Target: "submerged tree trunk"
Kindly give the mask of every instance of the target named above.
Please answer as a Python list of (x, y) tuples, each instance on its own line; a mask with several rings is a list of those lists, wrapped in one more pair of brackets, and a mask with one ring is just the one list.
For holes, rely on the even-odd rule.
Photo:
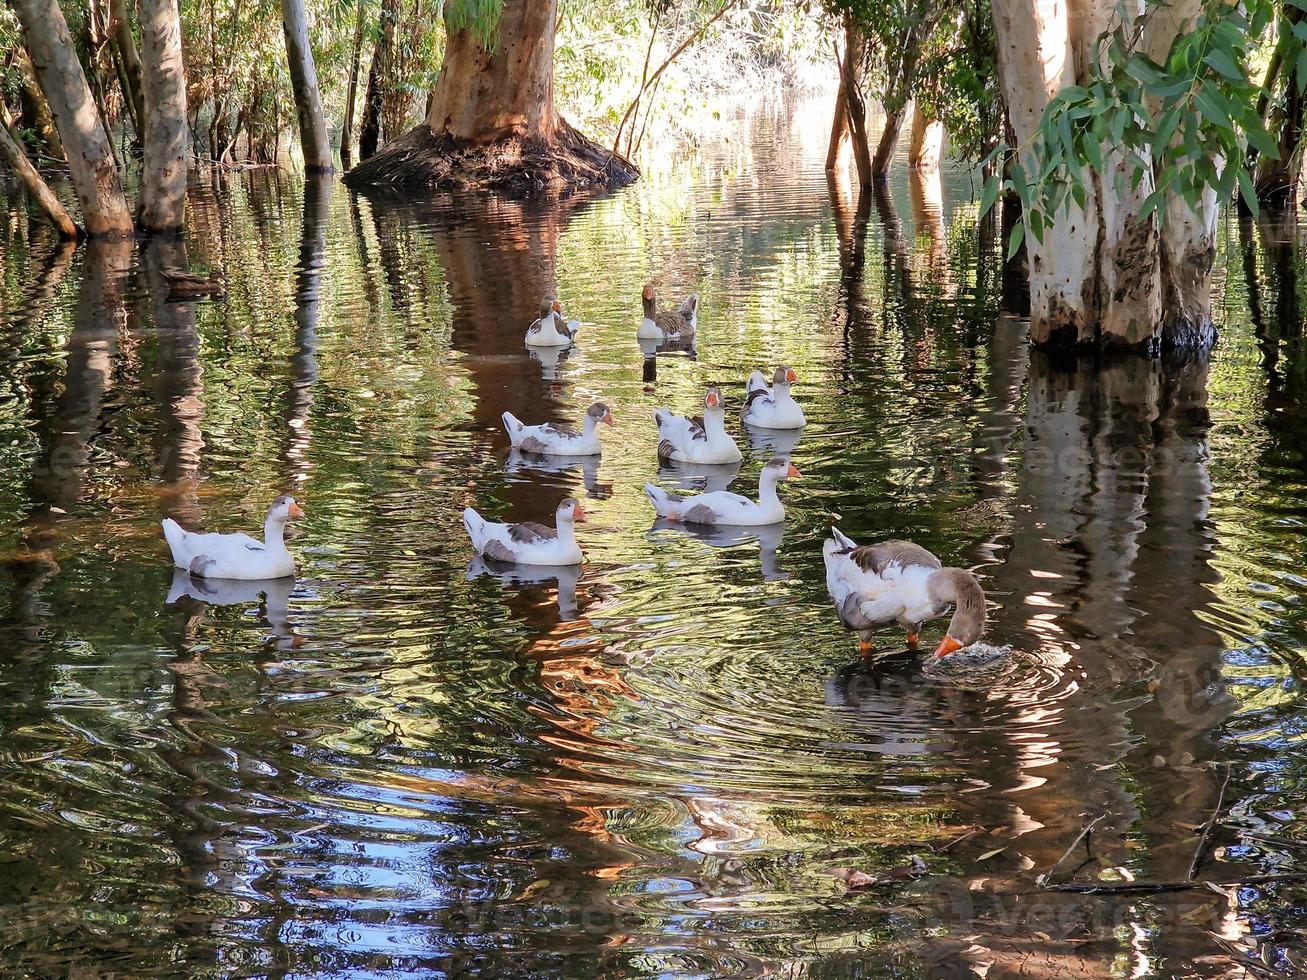
[[(1214, 213), (1203, 207), (1194, 213), (1177, 201), (1168, 204), (1165, 236), (1154, 216), (1142, 217), (1142, 204), (1153, 189), (1151, 175), (1145, 174), (1132, 189), (1126, 156), (1112, 147), (1104, 147), (1104, 173), (1092, 172), (1083, 208), (1073, 201), (1045, 228), (1042, 242), (1030, 233), (1026, 235), (1030, 288), (1031, 341), (1039, 346), (1064, 349), (1104, 347), (1155, 353), (1164, 346), (1205, 346), (1212, 339), (1209, 293)], [(1029, 145), (1035, 138), (1044, 109), (1060, 87), (1084, 81), (1101, 33), (1112, 27), (1118, 14), (1111, 0), (1089, 0), (1070, 6), (1057, 0), (994, 0), (993, 9), (999, 47), (1000, 79), (1017, 145)], [(1144, 41), (1149, 52), (1165, 54), (1178, 32), (1191, 26), (1201, 0), (1184, 0), (1176, 6), (1157, 11), (1149, 23)]]
[(28, 49), (63, 142), (73, 183), (82, 208), (85, 229), (92, 237), (125, 237), (133, 234), (132, 219), (115, 164), (114, 156), (63, 14), (56, 0), (12, 0), (23, 27)]
[(894, 110), (886, 110), (885, 123), (880, 135), (875, 153), (872, 158), (871, 165), (872, 174), (875, 179), (883, 180), (887, 177), (897, 145), (899, 135), (907, 112), (906, 107)]
[(843, 60), (838, 60), (840, 80), (835, 99), (831, 131), (825, 167), (828, 174), (847, 164), (850, 131), (848, 114), (846, 109), (845, 78)]
[(470, 29), (448, 24), (445, 60), (433, 91), (426, 121), (347, 175), (347, 182), (356, 185), (459, 186), (493, 187), (524, 193), (588, 185), (629, 183), (639, 174), (635, 167), (619, 155), (599, 147), (576, 131), (557, 113), (553, 97), (553, 53), (557, 0), (504, 0), (494, 50), (488, 50)]
[(928, 172), (937, 170), (941, 158), (945, 133), (943, 123), (929, 118), (918, 104), (913, 110), (909, 152), (909, 164), (915, 171)]
[(142, 33), (142, 57), (146, 124), (141, 137), (144, 155), (138, 218), (142, 227), (152, 232), (180, 232), (184, 228), (187, 181), (187, 103), (180, 20), (177, 0), (137, 0)]
[(24, 150), (12, 132), (7, 109), (0, 102), (0, 156), (19, 177), (27, 191), (58, 230), (62, 238), (75, 239), (78, 235), (78, 228), (54, 193), (28, 158)]
[(306, 170), (311, 173), (328, 173), (334, 170), (329, 137), (322, 107), (314, 61), (308, 35), (308, 23), (303, 0), (281, 0), (284, 33), (292, 85), (296, 106), (301, 144)]
[(342, 166), (348, 169), (352, 164), (352, 137), (357, 89), (366, 10), (366, 0), (358, 0), (355, 33), (353, 44), (346, 98), (344, 118), (342, 125), (340, 141), (340, 153)]
[[(146, 123), (144, 87), (142, 63), (132, 30), (127, 0), (109, 0), (112, 38), (120, 67), (125, 99), (139, 140), (143, 140)], [(143, 27), (145, 17), (142, 13)]]

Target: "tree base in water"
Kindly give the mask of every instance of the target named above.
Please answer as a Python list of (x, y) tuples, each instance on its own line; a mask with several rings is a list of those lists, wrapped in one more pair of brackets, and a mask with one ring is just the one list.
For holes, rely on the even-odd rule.
[(372, 186), (399, 188), (465, 188), (495, 190), (518, 196), (563, 192), (577, 188), (598, 186), (621, 187), (636, 181), (640, 170), (624, 157), (598, 146), (560, 119), (556, 137), (552, 141), (525, 139), (514, 135), (487, 143), (466, 141), (446, 134), (436, 134), (424, 122), (346, 174), (345, 183), (351, 187)]

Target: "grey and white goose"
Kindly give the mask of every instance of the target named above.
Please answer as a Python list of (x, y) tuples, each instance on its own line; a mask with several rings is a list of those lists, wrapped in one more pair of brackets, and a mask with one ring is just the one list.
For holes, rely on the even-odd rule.
[(556, 508), (556, 528), (551, 528), (535, 522), (501, 523), (487, 521), (471, 507), (465, 509), (463, 515), (464, 525), (476, 551), (487, 559), (506, 563), (545, 566), (559, 566), (581, 564), (583, 556), (575, 535), (575, 522), (585, 520), (585, 511), (577, 500), (569, 497), (564, 499)]
[(643, 318), (636, 338), (657, 340), (661, 342), (674, 339), (687, 340), (693, 337), (697, 328), (697, 315), (698, 299), (697, 294), (691, 294), (675, 312), (659, 312), (656, 308), (656, 294), (653, 285), (647, 285), (642, 292)]
[(939, 617), (952, 606), (954, 610), (945, 635), (934, 652), (936, 657), (948, 655), (978, 641), (986, 625), (986, 596), (976, 576), (963, 568), (943, 567), (939, 559), (921, 546), (905, 541), (893, 540), (861, 547), (833, 526), (823, 548), (828, 590), (843, 625), (859, 634), (860, 647), (865, 654), (874, 648), (870, 635), (878, 628), (897, 621), (906, 631), (909, 645), (916, 646), (922, 622)]
[(526, 333), (525, 342), (527, 346), (542, 347), (560, 347), (572, 344), (575, 340), (580, 324), (579, 320), (565, 321), (562, 314), (561, 305), (557, 299), (547, 295), (542, 301), (537, 319), (530, 324)]
[(746, 401), (742, 413), (742, 419), (745, 423), (756, 427), (772, 429), (797, 429), (806, 426), (806, 419), (802, 409), (792, 397), (790, 385), (798, 380), (792, 367), (781, 365), (774, 370), (773, 385), (769, 388), (761, 371), (752, 371), (746, 385)]

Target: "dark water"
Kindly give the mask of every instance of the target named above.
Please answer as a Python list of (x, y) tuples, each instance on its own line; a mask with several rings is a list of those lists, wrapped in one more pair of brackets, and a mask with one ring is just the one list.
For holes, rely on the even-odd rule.
[[(678, 160), (617, 195), (549, 206), (444, 197), (402, 204), (265, 172), (198, 178), (187, 246), (63, 248), (12, 208), (3, 214), (0, 371), (0, 970), (6, 976), (802, 975), (825, 976), (1233, 976), (1246, 955), (1290, 975), (1302, 961), (1303, 883), (1097, 897), (1037, 888), (1090, 816), (1111, 814), (1058, 871), (1058, 881), (1182, 880), (1230, 770), (1203, 877), (1224, 881), (1302, 868), (1304, 833), (1307, 449), (1296, 230), (1226, 224), (1217, 262), (1221, 346), (1210, 362), (1058, 366), (1030, 352), (994, 247), (980, 245), (969, 177), (949, 171), (938, 188), (901, 177), (889, 197), (859, 210), (822, 175), (824, 113), (754, 120), (745, 138)], [(791, 510), (783, 533), (708, 540), (654, 525), (640, 485), (658, 477), (651, 407), (691, 408), (712, 380), (737, 408), (749, 368), (789, 362), (810, 422), (793, 455), (808, 479), (782, 490)], [(1007, 670), (975, 685), (924, 678), (907, 656), (863, 664), (825, 599), (819, 541), (834, 515), (854, 537), (907, 536), (980, 573), (993, 601), (990, 638), (1017, 648)], [(271, 497), (289, 488), (306, 503), (295, 586), (167, 601), (174, 582), (157, 521), (255, 530)], [(586, 566), (578, 581), (471, 579), (460, 510), (544, 520), (567, 492), (584, 497)], [(599, 466), (543, 469), (509, 458), (498, 415), (573, 421), (598, 396), (618, 418)], [(644, 361), (634, 336), (643, 282), (702, 295), (699, 350)], [(520, 340), (540, 295), (553, 287), (586, 325), (582, 344), (554, 365), (527, 354)], [(227, 300), (169, 304), (161, 267), (227, 270)], [(919, 859), (927, 874), (848, 894), (834, 867), (884, 874)], [(749, 491), (771, 447), (749, 452), (735, 487)]]

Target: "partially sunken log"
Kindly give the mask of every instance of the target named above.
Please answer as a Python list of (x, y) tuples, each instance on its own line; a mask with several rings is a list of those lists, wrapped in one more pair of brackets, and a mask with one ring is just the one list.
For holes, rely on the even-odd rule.
[(490, 51), (470, 29), (447, 23), (446, 57), (432, 94), (426, 121), (346, 174), (346, 184), (417, 188), (469, 187), (501, 190), (514, 194), (530, 194), (597, 185), (619, 186), (635, 181), (640, 171), (626, 159), (590, 141), (561, 118), (553, 104), (554, 29), (557, 0), (505, 0), (495, 43)]

